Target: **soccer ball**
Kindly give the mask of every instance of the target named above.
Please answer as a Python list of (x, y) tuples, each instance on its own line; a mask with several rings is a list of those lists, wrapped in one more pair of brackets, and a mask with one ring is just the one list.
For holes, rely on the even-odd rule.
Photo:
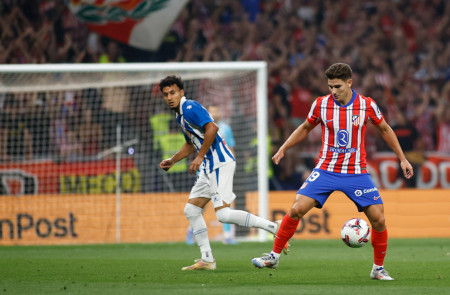
[(370, 239), (371, 228), (365, 220), (358, 218), (353, 218), (345, 222), (341, 230), (341, 237), (344, 243), (350, 247), (355, 248), (359, 248), (365, 245)]

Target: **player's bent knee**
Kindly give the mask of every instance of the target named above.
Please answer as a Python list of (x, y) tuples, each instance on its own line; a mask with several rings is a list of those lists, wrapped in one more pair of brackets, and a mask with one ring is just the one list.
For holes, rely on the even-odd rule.
[(291, 217), (291, 218), (296, 220), (300, 220), (304, 215), (303, 211), (298, 208), (299, 207), (293, 206), (295, 207), (292, 207), (289, 213), (289, 217)]
[(187, 218), (197, 216), (202, 214), (203, 209), (194, 205), (187, 203), (184, 209), (184, 213)]
[(226, 207), (221, 209), (217, 211), (216, 212), (216, 216), (219, 222), (224, 223), (229, 223), (230, 221), (230, 215), (231, 209), (228, 207)]
[(384, 216), (373, 220), (370, 220), (373, 229), (379, 231), (383, 230), (385, 227), (385, 220)]

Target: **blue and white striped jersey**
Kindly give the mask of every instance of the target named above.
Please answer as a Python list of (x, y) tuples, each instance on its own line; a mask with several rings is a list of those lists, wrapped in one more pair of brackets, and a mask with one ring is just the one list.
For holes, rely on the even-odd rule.
[[(206, 124), (214, 121), (208, 111), (199, 103), (195, 101), (186, 99), (186, 97), (182, 97), (180, 103), (180, 114), (177, 114), (177, 122), (181, 127), (187, 142), (192, 142), (198, 151), (199, 151), (204, 140), (205, 129), (202, 127)], [(205, 173), (209, 173), (223, 165), (229, 162), (235, 161), (235, 158), (227, 145), (221, 136), (219, 132), (218, 132), (214, 141), (205, 156), (203, 161), (204, 165)]]

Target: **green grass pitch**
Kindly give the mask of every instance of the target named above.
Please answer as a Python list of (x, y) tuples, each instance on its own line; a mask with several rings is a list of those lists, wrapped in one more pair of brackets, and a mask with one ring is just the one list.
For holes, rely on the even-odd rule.
[(357, 249), (348, 248), (339, 240), (292, 241), (292, 250), (287, 257), (283, 255), (279, 268), (275, 270), (254, 268), (251, 259), (271, 250), (272, 242), (242, 242), (237, 245), (226, 245), (216, 242), (212, 243), (213, 252), (217, 263), (217, 271), (180, 271), (181, 267), (192, 264), (194, 259), (199, 258), (198, 246), (190, 246), (183, 243), (157, 244), (131, 244), (64, 246), (0, 246), (0, 294), (215, 294), (274, 294), (278, 295), (295, 294), (450, 294), (450, 239), (391, 239), (385, 264), (386, 268), (396, 281), (373, 281), (368, 277), (372, 264), (372, 249), (370, 245)]

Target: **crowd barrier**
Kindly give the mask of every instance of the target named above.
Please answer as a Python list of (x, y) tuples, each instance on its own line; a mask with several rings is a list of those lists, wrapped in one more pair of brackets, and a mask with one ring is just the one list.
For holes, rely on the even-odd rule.
[[(183, 213), (188, 193), (159, 193), (155, 194), (121, 194), (119, 207), (114, 194), (85, 195), (42, 195), (4, 196), (0, 197), (0, 245), (39, 245), (113, 243), (119, 242), (132, 243), (177, 242), (185, 240), (188, 223)], [(439, 189), (433, 190), (386, 190), (380, 191), (385, 205), (386, 220), (389, 230), (389, 236), (393, 238), (413, 238), (450, 237), (450, 190)], [(296, 239), (339, 239), (340, 228), (345, 221), (353, 217), (366, 218), (362, 213), (358, 213), (354, 204), (341, 193), (335, 191), (321, 210), (315, 208), (303, 218), (294, 237)], [(296, 192), (292, 191), (269, 192), (269, 218), (273, 220), (281, 219), (292, 205)], [(214, 240), (219, 238), (222, 232), (222, 226), (217, 220), (209, 203), (204, 214), (208, 227), (210, 239)], [(257, 193), (248, 193), (246, 197), (247, 210), (257, 215), (258, 201)], [(256, 233), (250, 230), (249, 235)], [(118, 236), (117, 228), (121, 228)]]

